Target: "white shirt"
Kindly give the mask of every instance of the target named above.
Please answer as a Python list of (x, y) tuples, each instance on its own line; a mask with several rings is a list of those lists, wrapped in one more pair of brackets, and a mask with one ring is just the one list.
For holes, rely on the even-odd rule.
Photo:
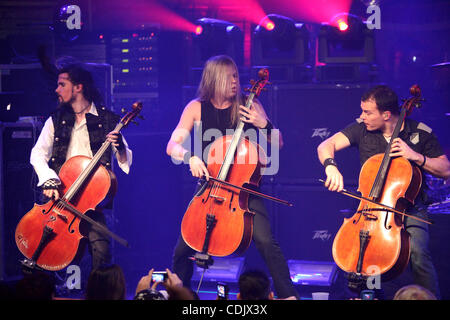
[[(39, 180), (37, 186), (41, 186), (46, 181), (50, 179), (55, 179), (59, 180), (59, 178), (55, 171), (50, 168), (48, 164), (53, 151), (54, 129), (52, 118), (50, 116), (46, 121), (39, 137), (31, 152), (30, 161), (34, 168), (38, 176)], [(93, 158), (92, 151), (90, 147), (89, 133), (87, 127), (86, 119), (83, 119), (79, 124), (75, 123), (71, 133), (71, 137), (66, 157), (66, 160), (77, 155), (82, 155)], [(132, 161), (132, 152), (128, 147), (128, 145), (124, 137), (122, 136), (126, 151), (127, 158), (125, 162), (121, 163), (118, 157), (118, 150), (112, 145), (113, 152), (116, 157), (119, 167), (128, 175)], [(93, 102), (90, 110), (88, 113), (98, 116), (97, 110)]]

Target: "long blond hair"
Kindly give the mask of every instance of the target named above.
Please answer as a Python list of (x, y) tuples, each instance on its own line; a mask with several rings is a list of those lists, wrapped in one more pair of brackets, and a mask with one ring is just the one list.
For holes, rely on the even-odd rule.
[[(197, 92), (197, 99), (201, 101), (210, 101), (214, 98), (222, 100), (230, 89), (230, 79), (228, 79), (226, 69), (230, 67), (234, 68), (238, 74), (238, 69), (235, 63), (231, 57), (224, 55), (217, 56), (214, 56), (207, 60), (204, 67), (201, 80)], [(233, 98), (231, 102), (231, 124), (237, 124), (239, 106), (242, 102), (241, 99), (239, 79), (238, 76), (236, 85), (237, 93)]]

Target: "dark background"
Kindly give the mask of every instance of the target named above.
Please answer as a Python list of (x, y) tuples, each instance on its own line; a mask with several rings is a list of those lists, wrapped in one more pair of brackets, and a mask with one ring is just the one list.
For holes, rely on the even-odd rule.
[[(72, 1), (81, 7), (83, 26), (76, 40), (68, 41), (67, 36), (49, 28), (54, 23), (56, 10), (65, 3), (58, 1), (0, 1), (0, 9), (1, 119), (3, 123), (2, 214), (2, 279), (13, 278), (19, 274), (17, 260), (20, 256), (11, 238), (13, 230), (21, 217), (37, 199), (32, 169), (27, 160), (35, 138), (32, 134), (22, 145), (8, 135), (9, 126), (20, 117), (33, 116), (35, 122), (28, 130), (34, 132), (37, 119), (43, 121), (56, 106), (56, 81), (41, 65), (37, 53), (39, 48), (44, 49), (51, 62), (63, 55), (72, 55), (85, 62), (108, 65), (96, 67), (96, 76), (108, 107), (117, 112), (138, 99), (144, 102), (144, 120), (137, 126), (132, 125), (123, 132), (133, 152), (133, 162), (130, 174), (126, 175), (116, 166), (119, 188), (108, 222), (112, 230), (129, 241), (131, 248), (124, 248), (113, 242), (114, 261), (122, 266), (129, 285), (129, 292), (133, 292), (138, 280), (151, 268), (162, 269), (171, 266), (172, 251), (180, 232), (181, 219), (194, 190), (195, 181), (184, 166), (174, 164), (165, 152), (166, 145), (186, 103), (195, 96), (195, 88), (198, 83), (199, 71), (191, 68), (196, 65), (191, 33), (155, 26), (155, 16), (145, 17), (142, 13), (142, 5), (153, 1), (130, 2), (124, 5), (117, 1)], [(357, 76), (343, 80), (324, 78), (315, 66), (314, 40), (310, 40), (310, 54), (300, 69), (299, 81), (276, 76), (260, 98), (269, 116), (283, 134), (285, 146), (280, 153), (280, 169), (276, 176), (264, 178), (264, 191), (295, 203), (292, 208), (266, 202), (271, 215), (273, 232), (288, 260), (333, 261), (331, 254), (332, 241), (343, 219), (357, 207), (357, 201), (327, 191), (316, 180), (325, 176), (317, 157), (316, 148), (323, 139), (313, 135), (315, 129), (322, 128), (331, 135), (356, 119), (360, 113), (360, 98), (363, 92), (375, 84), (384, 83), (395, 89), (401, 99), (409, 96), (408, 89), (414, 83), (420, 84), (425, 100), (422, 109), (414, 111), (412, 117), (425, 122), (437, 134), (444, 149), (449, 154), (449, 126), (448, 67), (431, 67), (449, 61), (450, 2), (445, 1), (381, 1), (381, 30), (374, 30), (375, 60), (371, 65), (374, 71), (371, 77)], [(117, 78), (111, 41), (117, 34), (141, 33), (155, 30), (157, 51), (153, 51), (154, 70), (148, 78), (156, 84), (123, 91), (118, 86), (110, 87)], [(242, 86), (246, 86), (255, 69), (249, 54), (252, 32), (256, 24), (239, 16), (240, 7), (212, 6), (210, 1), (157, 1), (171, 12), (191, 22), (206, 16), (212, 18), (236, 17), (234, 21), (245, 33), (244, 58), (240, 66)], [(449, 216), (437, 212), (436, 217), (441, 223), (430, 228), (432, 251), (439, 272), (443, 298), (450, 298), (450, 287), (448, 278), (449, 248), (448, 229), (441, 227), (449, 224)], [(335, 156), (349, 190), (356, 190), (359, 171), (359, 162), (356, 150), (348, 150)], [(245, 266), (266, 268), (252, 244), (245, 256)], [(350, 13), (367, 17), (363, 1), (350, 1)], [(276, 1), (259, 1), (266, 13), (276, 13)], [(11, 174), (11, 162), (20, 163), (23, 178)], [(318, 29), (318, 22), (311, 22), (308, 28), (313, 39)], [(15, 110), (5, 113), (5, 105), (12, 102)], [(314, 238), (315, 231), (323, 231), (325, 238)], [(10, 154), (9, 148), (21, 149), (20, 154)], [(145, 75), (138, 82), (147, 82)]]

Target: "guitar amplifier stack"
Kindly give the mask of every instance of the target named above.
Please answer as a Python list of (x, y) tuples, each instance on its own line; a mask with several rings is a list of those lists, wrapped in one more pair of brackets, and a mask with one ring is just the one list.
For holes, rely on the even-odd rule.
[(15, 229), (21, 217), (29, 211), (37, 200), (38, 193), (35, 192), (37, 180), (32, 167), (29, 161), (31, 150), (39, 134), (40, 126), (38, 122), (31, 121), (27, 123), (5, 123), (0, 122), (0, 238), (0, 280), (14, 280), (22, 275), (20, 261), (23, 257), (17, 248), (15, 243), (14, 236)]

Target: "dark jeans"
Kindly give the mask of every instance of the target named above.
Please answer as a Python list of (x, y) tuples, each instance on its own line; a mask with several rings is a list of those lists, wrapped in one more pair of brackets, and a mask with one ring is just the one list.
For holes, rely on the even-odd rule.
[[(438, 298), (440, 298), (440, 292), (437, 274), (433, 264), (429, 247), (429, 235), (428, 226), (426, 223), (406, 217), (405, 224), (406, 231), (410, 234), (411, 248), (410, 262), (413, 279), (415, 283), (431, 291)], [(413, 208), (410, 213), (419, 217), (427, 219), (426, 209), (419, 209)]]
[[(272, 234), (268, 214), (263, 202), (260, 198), (254, 197), (250, 197), (249, 202), (249, 208), (255, 212), (253, 223), (253, 239), (257, 249), (266, 263), (273, 280), (274, 288), (278, 298), (285, 298), (291, 296), (299, 297), (291, 281), (288, 267), (284, 256), (278, 244)], [(194, 254), (194, 250), (189, 247), (184, 241), (180, 235), (173, 254), (172, 269), (179, 277), (186, 286), (190, 286), (191, 278), (193, 274), (193, 263), (189, 258)]]

